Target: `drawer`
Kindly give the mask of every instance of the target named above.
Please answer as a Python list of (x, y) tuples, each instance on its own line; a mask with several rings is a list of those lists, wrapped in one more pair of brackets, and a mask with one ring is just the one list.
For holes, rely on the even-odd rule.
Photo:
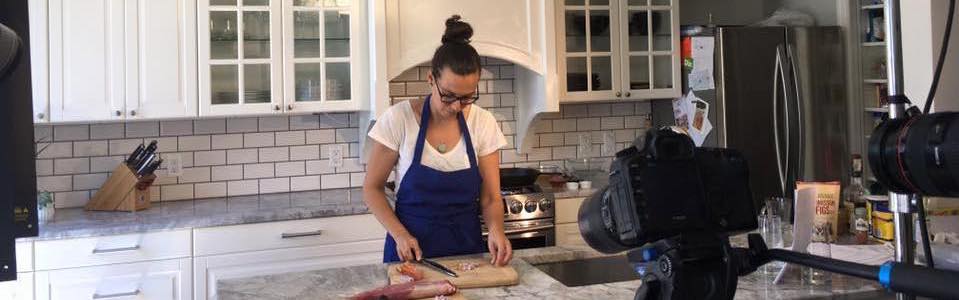
[(112, 264), (189, 257), (191, 256), (191, 230), (182, 230), (85, 238), (60, 240), (40, 241), (35, 242), (35, 270), (47, 270)]
[(366, 240), (381, 239), (385, 237), (386, 231), (375, 218), (372, 214), (302, 220), (264, 223), (195, 229), (194, 236), (195, 256), (211, 255), (241, 252), (312, 246)]
[(135, 299), (144, 300), (161, 299), (165, 300), (192, 299), (192, 260), (188, 258), (179, 259), (68, 269), (36, 272), (35, 277), (36, 286), (35, 290), (36, 298), (45, 300), (62, 299)]
[(556, 245), (561, 247), (566, 246), (588, 246), (585, 241), (581, 235), (579, 228), (577, 223), (569, 223), (567, 224), (562, 224), (556, 225)]
[(18, 241), (15, 245), (15, 254), (16, 258), (17, 272), (30, 272), (34, 270), (33, 261), (33, 242), (31, 241), (22, 242)]
[(578, 221), (577, 218), (579, 208), (581, 203), (587, 198), (583, 197), (581, 198), (566, 198), (556, 199), (556, 203), (555, 214), (556, 214), (555, 221), (558, 224), (570, 223), (574, 223)]
[(30, 272), (25, 273), (17, 273), (17, 280), (11, 281), (0, 282), (0, 299), (19, 300), (34, 300), (34, 273)]

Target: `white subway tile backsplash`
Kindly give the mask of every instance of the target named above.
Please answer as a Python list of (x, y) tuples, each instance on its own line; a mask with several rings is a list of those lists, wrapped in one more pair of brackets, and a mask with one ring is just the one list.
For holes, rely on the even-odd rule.
[(497, 120), (504, 121), (511, 121), (515, 119), (513, 107), (504, 107), (502, 108), (493, 108), (489, 109), (489, 110)]
[(165, 153), (166, 152), (174, 152), (178, 150), (178, 137), (163, 137), (161, 138), (151, 138), (145, 139), (145, 142), (149, 142), (153, 140), (157, 140), (157, 152)]
[(101, 157), (90, 157), (90, 165), (91, 163), (90, 172), (110, 172), (114, 170), (126, 157), (122, 156), (105, 156)]
[(189, 135), (193, 134), (193, 126), (194, 122), (191, 120), (179, 120), (175, 121), (164, 121), (160, 122), (160, 136), (174, 136)]
[(344, 157), (346, 157), (348, 153), (349, 149), (347, 144), (324, 144), (326, 145), (321, 145), (320, 158), (325, 159), (329, 158), (329, 155), (332, 150), (337, 148), (340, 150)]
[(68, 141), (85, 140), (89, 139), (89, 125), (56, 125), (54, 127), (53, 140), (58, 141)]
[(258, 118), (230, 118), (226, 120), (226, 129), (228, 133), (241, 133), (258, 132)]
[(34, 142), (50, 142), (54, 140), (53, 132), (53, 126), (49, 125), (44, 125), (34, 124)]
[(243, 134), (226, 134), (222, 135), (213, 135), (211, 138), (211, 149), (235, 149), (243, 147)]
[(499, 67), (497, 66), (485, 66), (480, 69), (480, 79), (483, 80), (494, 79), (498, 77)]
[(259, 132), (272, 131), (284, 131), (289, 130), (289, 117), (285, 116), (276, 116), (274, 117), (260, 117), (258, 121), (259, 121)]
[(184, 167), (193, 167), (194, 165), (194, 153), (192, 152), (177, 152), (173, 153), (164, 153), (165, 160), (170, 160), (169, 156), (172, 155), (178, 155), (181, 160), (181, 166)]
[(261, 147), (270, 147), (274, 146), (274, 133), (270, 132), (266, 132), (262, 133), (250, 133), (244, 134), (244, 147), (248, 148)]
[(297, 115), (290, 117), (290, 130), (298, 130), (319, 129), (319, 116), (315, 115)]
[(334, 167), (330, 166), (329, 160), (316, 160), (306, 161), (305, 164), (306, 170), (306, 174), (310, 175), (323, 174), (331, 174), (335, 172)]
[(74, 142), (73, 145), (74, 146), (73, 155), (79, 157), (97, 156), (101, 156), (108, 155), (108, 141), (92, 141)]
[(600, 130), (600, 118), (581, 118), (577, 120), (577, 131), (583, 131)]
[(588, 117), (603, 117), (611, 115), (611, 108), (610, 104), (592, 104), (588, 106)]
[(564, 133), (547, 133), (545, 134), (540, 134), (539, 137), (540, 138), (539, 143), (539, 147), (547, 147), (560, 146), (564, 145)]
[(604, 130), (615, 129), (621, 129), (625, 128), (624, 122), (624, 118), (620, 116), (615, 117), (605, 117), (601, 118), (601, 124), (600, 129)]
[(277, 132), (275, 135), (275, 142), (276, 146), (282, 146), (301, 145), (305, 144), (305, 131), (284, 131), (282, 132)]
[(208, 183), (199, 183), (194, 185), (194, 198), (202, 198), (225, 197), (227, 194), (227, 182), (210, 182)]
[(211, 178), (211, 167), (192, 167), (190, 168), (184, 168), (183, 173), (178, 179), (178, 183), (192, 183), (209, 182)]
[(251, 179), (268, 178), (274, 176), (274, 164), (270, 163), (262, 163), (258, 164), (251, 164), (243, 165), (243, 169), (244, 179)]
[(243, 178), (243, 165), (228, 165), (224, 166), (215, 166), (211, 167), (211, 177), (212, 181), (235, 180)]
[(194, 199), (194, 184), (178, 184), (176, 185), (166, 185), (160, 186), (161, 190), (161, 200), (164, 201), (181, 200)]
[(510, 121), (506, 122), (500, 122), (500, 124), (501, 130), (504, 135), (513, 135), (517, 132), (515, 131), (516, 123), (513, 121)]
[(130, 122), (126, 123), (126, 137), (130, 138), (145, 137), (154, 137), (159, 136), (159, 123), (155, 121), (149, 121), (145, 122)]
[(305, 175), (305, 161), (294, 161), (292, 162), (281, 162), (275, 164), (275, 176), (280, 177), (300, 176)]
[(488, 94), (481, 94), (477, 100), (474, 104), (484, 108), (491, 108), (497, 106), (495, 102), (496, 95)]
[(552, 120), (552, 132), (571, 132), (576, 131), (577, 125), (576, 119), (568, 118), (570, 119), (558, 119)]
[(68, 176), (37, 176), (37, 189), (42, 191), (57, 192), (64, 192), (73, 190), (72, 181), (72, 176), (66, 175)]
[(83, 207), (89, 201), (90, 197), (90, 191), (75, 191), (71, 192), (58, 192), (54, 194), (54, 208), (68, 208)]
[(35, 159), (35, 164), (36, 176), (42, 176), (53, 175), (53, 160), (47, 159)]
[(359, 142), (359, 131), (355, 128), (346, 128), (344, 129), (336, 129), (335, 133), (336, 137), (336, 143), (342, 143)]
[(515, 94), (500, 94), (498, 95), (497, 95), (499, 99), (499, 105), (503, 107), (514, 107), (516, 104), (516, 98)]
[(73, 175), (73, 190), (86, 190), (99, 189), (106, 180), (110, 174), (108, 173), (92, 173), (94, 174)]
[(349, 149), (349, 153), (348, 157), (359, 157), (360, 151), (361, 151), (359, 143), (355, 143), (350, 143), (348, 147)]
[(406, 85), (406, 95), (425, 95), (431, 93), (431, 88), (429, 84), (425, 82), (407, 82)]
[(526, 161), (528, 155), (519, 153), (515, 150), (511, 149), (504, 149), (500, 151), (501, 155), (501, 162), (506, 163), (512, 163)]
[(360, 162), (358, 158), (343, 159), (343, 166), (336, 168), (336, 173), (343, 173), (360, 172), (365, 171), (364, 165)]
[(229, 196), (250, 195), (257, 194), (259, 185), (257, 180), (242, 180), (238, 181), (232, 181), (228, 182), (228, 188), (227, 195)]
[(588, 105), (584, 104), (569, 104), (567, 105), (561, 105), (560, 110), (564, 118), (579, 118), (588, 117), (589, 115), (588, 113), (589, 109)]
[(406, 95), (406, 88), (405, 83), (397, 82), (391, 82), (389, 85), (389, 94), (391, 97), (396, 96), (402, 96)]
[(514, 78), (515, 76), (515, 67), (512, 65), (505, 65), (499, 67), (499, 78), (510, 79)]
[(579, 143), (579, 138), (580, 132), (566, 132), (568, 133), (564, 133), (564, 137), (565, 145), (578, 145)]
[(644, 103), (637, 103), (636, 106), (636, 115), (647, 115), (651, 113), (651, 104), (647, 102), (642, 102)]
[(232, 149), (227, 151), (227, 163), (231, 165), (238, 164), (254, 163), (258, 161), (259, 154), (258, 149), (254, 148), (248, 149)]
[(489, 85), (488, 90), (492, 93), (513, 93), (513, 80), (492, 80), (487, 84)]
[(625, 128), (629, 128), (632, 129), (645, 127), (645, 118), (637, 115), (638, 116), (628, 116), (624, 117), (625, 123)]
[(306, 131), (306, 144), (323, 144), (332, 143), (336, 142), (335, 130), (331, 129), (323, 129), (319, 130), (312, 130)]
[(350, 122), (350, 115), (345, 113), (331, 113), (327, 114), (320, 114), (320, 128), (324, 129), (331, 128), (344, 128), (349, 126)]
[(350, 173), (350, 187), (362, 187), (365, 179), (365, 172), (360, 172), (356, 173)]
[(115, 139), (124, 138), (125, 134), (125, 127), (123, 123), (110, 123), (106, 124), (90, 124), (90, 139), (96, 140), (109, 139)]
[(419, 80), (419, 70), (416, 68), (410, 68), (394, 78), (393, 80), (396, 81), (415, 81)]
[(289, 160), (289, 147), (275, 147), (273, 148), (259, 148), (259, 162), (270, 162), (285, 161)]
[(179, 151), (191, 151), (206, 150), (210, 150), (211, 146), (211, 137), (208, 135), (203, 135), (199, 136), (187, 136), (179, 137)]
[(546, 147), (540, 148), (534, 148), (530, 150), (527, 154), (527, 160), (532, 161), (543, 161), (552, 159), (552, 148)]
[(342, 174), (322, 175), (321, 180), (321, 188), (325, 189), (346, 188), (350, 186), (350, 174)]
[(88, 173), (90, 169), (89, 158), (69, 158), (65, 159), (54, 159), (54, 174), (58, 175), (69, 174), (79, 174)]
[(153, 185), (168, 185), (175, 184), (178, 182), (178, 178), (175, 176), (168, 174), (168, 172), (164, 170), (160, 170), (156, 172), (155, 171), (156, 177), (157, 176), (153, 183)]
[(109, 140), (109, 149), (110, 155), (128, 155), (132, 153), (143, 141), (142, 139), (125, 139), (121, 140)]
[(194, 134), (220, 134), (226, 132), (226, 119), (199, 119), (194, 121)]
[(291, 191), (304, 191), (321, 189), (320, 176), (303, 176), (299, 177), (294, 177), (290, 178), (290, 185)]
[(264, 194), (271, 193), (290, 192), (290, 179), (286, 177), (281, 177), (282, 178), (259, 179), (259, 193)]
[(289, 159), (294, 161), (299, 160), (314, 160), (319, 159), (320, 155), (320, 145), (306, 145), (304, 146), (296, 146), (290, 147), (290, 155)]
[(637, 135), (636, 134), (636, 130), (632, 129), (623, 129), (621, 130), (616, 130), (614, 131), (615, 137), (615, 142), (633, 142), (633, 141)]
[(73, 142), (58, 142), (50, 143), (42, 142), (36, 144), (35, 148), (38, 153), (37, 158), (62, 158), (71, 157), (73, 154)]
[(627, 102), (623, 103), (615, 103), (611, 104), (611, 116), (626, 116), (633, 115), (635, 110), (635, 103), (631, 102)]
[(576, 154), (577, 148), (574, 146), (565, 146), (561, 147), (554, 147), (552, 151), (552, 159), (556, 160), (569, 159), (576, 158)]

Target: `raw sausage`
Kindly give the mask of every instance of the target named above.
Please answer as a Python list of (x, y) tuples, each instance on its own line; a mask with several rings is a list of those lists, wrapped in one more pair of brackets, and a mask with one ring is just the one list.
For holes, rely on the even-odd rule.
[(357, 300), (378, 300), (382, 299), (395, 300), (418, 299), (432, 297), (440, 295), (450, 295), (456, 292), (456, 288), (449, 280), (439, 280), (435, 281), (423, 281), (403, 283), (390, 285), (361, 293), (354, 296), (350, 299)]

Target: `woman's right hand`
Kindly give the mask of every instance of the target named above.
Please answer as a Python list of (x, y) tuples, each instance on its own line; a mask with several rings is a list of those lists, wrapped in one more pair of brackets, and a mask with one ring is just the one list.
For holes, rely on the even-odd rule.
[(419, 261), (422, 257), (422, 252), (418, 243), (417, 239), (407, 232), (406, 234), (401, 235), (394, 237), (396, 244), (396, 250), (399, 257), (403, 261)]

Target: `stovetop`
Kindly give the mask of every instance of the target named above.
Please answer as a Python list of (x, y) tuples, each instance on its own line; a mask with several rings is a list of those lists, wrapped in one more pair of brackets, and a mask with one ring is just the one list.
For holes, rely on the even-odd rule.
[(544, 192), (538, 185), (529, 185), (525, 186), (502, 188), (501, 192), (504, 203), (504, 221), (519, 221), (539, 219), (552, 219), (555, 214), (555, 200), (553, 194)]

